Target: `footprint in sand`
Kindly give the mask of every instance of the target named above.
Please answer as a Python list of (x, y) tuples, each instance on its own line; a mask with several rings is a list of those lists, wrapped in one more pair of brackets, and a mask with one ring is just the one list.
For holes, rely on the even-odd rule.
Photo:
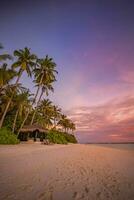
[(131, 188), (132, 186), (132, 184), (130, 183), (128, 183), (128, 188)]
[(45, 194), (45, 192), (41, 193), (38, 197), (38, 200), (40, 200), (44, 198)]
[(73, 197), (75, 199), (77, 199), (81, 196), (77, 193), (79, 192), (74, 192)]
[(89, 193), (89, 190), (86, 186), (85, 188), (85, 192), (88, 193)]
[(28, 190), (33, 188), (32, 185), (21, 185), (20, 188), (22, 190)]
[(74, 198), (76, 198), (78, 193), (76, 192), (74, 192), (73, 197)]
[(73, 197), (75, 200), (79, 200), (84, 199), (85, 196), (84, 193), (80, 194), (78, 192), (74, 192)]
[(97, 198), (99, 198), (101, 194), (101, 192), (97, 192), (99, 193), (96, 193)]
[(43, 193), (42, 193), (38, 196), (38, 200), (53, 200), (53, 195), (52, 191), (48, 191)]

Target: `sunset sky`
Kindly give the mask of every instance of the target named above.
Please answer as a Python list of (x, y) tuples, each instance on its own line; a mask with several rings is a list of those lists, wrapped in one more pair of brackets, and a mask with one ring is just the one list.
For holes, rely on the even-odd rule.
[[(25, 0), (21, 1), (15, 0), (9, 1), (5, 0), (0, 3), (0, 41), (4, 46), (6, 51), (12, 53), (14, 49), (23, 48), (26, 46), (30, 47), (32, 52), (37, 54), (40, 58), (47, 54), (52, 57), (57, 64), (57, 69), (59, 73), (55, 85), (55, 93), (49, 96), (55, 103), (60, 106), (63, 110), (77, 125), (77, 135), (80, 141), (84, 142), (129, 141), (134, 141), (134, 0), (70, 0), (66, 1), (62, 0)], [(25, 76), (22, 81), (24, 85), (28, 86), (33, 92), (35, 89), (25, 74)]]

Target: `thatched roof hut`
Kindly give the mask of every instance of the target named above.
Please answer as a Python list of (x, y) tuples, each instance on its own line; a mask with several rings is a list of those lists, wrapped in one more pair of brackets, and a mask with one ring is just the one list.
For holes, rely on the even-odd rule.
[(27, 132), (33, 132), (38, 130), (40, 132), (45, 133), (43, 132), (48, 132), (48, 130), (41, 126), (36, 124), (32, 125), (24, 125), (22, 129), (19, 131), (24, 133)]

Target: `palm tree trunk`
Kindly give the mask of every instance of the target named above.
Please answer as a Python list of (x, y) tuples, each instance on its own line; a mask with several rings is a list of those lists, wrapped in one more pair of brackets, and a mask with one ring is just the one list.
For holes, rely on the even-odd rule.
[[(10, 99), (9, 100), (7, 104), (4, 112), (0, 121), (0, 129), (2, 127), (4, 120), (8, 110), (13, 98), (14, 94), (16, 88), (17, 87), (15, 87), (12, 94)], [(18, 83), (22, 74), (22, 72), (21, 70), (16, 81), (15, 86), (17, 86)]]
[(13, 124), (12, 131), (13, 132), (14, 132), (17, 119), (19, 111), (19, 108), (16, 112)]
[(40, 88), (40, 86), (38, 86), (35, 96), (33, 100), (32, 106), (36, 101), (36, 99), (38, 95)]
[[(36, 99), (38, 95), (40, 89), (40, 85), (41, 85), (43, 78), (43, 74), (40, 81), (40, 82), (35, 95), (34, 99), (32, 103), (32, 107), (33, 105), (36, 101)], [(19, 135), (20, 131), (24, 125), (29, 115), (30, 111), (31, 110), (29, 110), (26, 115), (22, 123), (17, 135)]]
[(40, 102), (41, 98), (43, 94), (43, 89), (38, 100), (37, 105), (34, 111), (30, 125), (32, 125), (34, 121), (35, 116), (37, 109), (38, 106)]
[(54, 124), (53, 128), (57, 129), (56, 128), (56, 117), (54, 117), (54, 122), (53, 120)]
[(18, 131), (17, 135), (18, 137), (21, 130), (25, 123), (25, 122), (27, 119), (30, 112), (30, 108), (26, 115)]
[(13, 98), (10, 98), (7, 104), (1, 119), (0, 122), (0, 127), (1, 129), (6, 115), (9, 107), (11, 103), (12, 99)]
[(36, 92), (32, 105), (36, 102), (37, 97), (40, 89), (43, 78), (43, 74), (39, 83), (39, 85)]
[[(24, 125), (29, 115), (30, 111), (30, 109), (29, 109), (21, 125), (17, 134), (18, 137), (20, 132), (20, 131)], [(40, 87), (39, 85), (38, 88), (36, 92), (36, 94), (32, 103), (32, 107), (35, 102), (38, 95), (38, 94)]]

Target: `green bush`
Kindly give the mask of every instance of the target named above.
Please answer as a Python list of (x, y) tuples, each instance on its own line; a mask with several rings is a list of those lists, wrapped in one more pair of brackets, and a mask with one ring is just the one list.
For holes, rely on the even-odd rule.
[(0, 144), (18, 144), (19, 142), (19, 140), (18, 140), (16, 135), (11, 132), (10, 130), (5, 127), (3, 128), (1, 128), (0, 131)]
[[(14, 118), (15, 116), (15, 112), (10, 112), (12, 111), (8, 112), (8, 113), (5, 118), (3, 126), (11, 130), (12, 130)], [(18, 117), (16, 122), (15, 131), (16, 133), (19, 128), (22, 122), (22, 120)]]
[(50, 130), (46, 137), (47, 140), (48, 138), (50, 142), (60, 144), (75, 143), (77, 143), (77, 141), (75, 137), (73, 135), (57, 131), (58, 130)]
[(74, 135), (66, 133), (63, 133), (67, 141), (67, 142), (72, 143), (77, 143), (77, 141)]
[(58, 131), (52, 130), (50, 131), (49, 132), (46, 137), (47, 140), (48, 138), (50, 142), (60, 144), (67, 144), (66, 138), (65, 138), (63, 134), (59, 133)]

